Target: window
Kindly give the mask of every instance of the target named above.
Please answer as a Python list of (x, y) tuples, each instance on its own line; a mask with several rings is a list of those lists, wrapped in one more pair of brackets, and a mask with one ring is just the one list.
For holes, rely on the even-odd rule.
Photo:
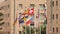
[(45, 8), (45, 4), (39, 4), (39, 6)]
[(2, 6), (1, 9), (4, 9), (4, 6)]
[(6, 1), (8, 0), (4, 0)]
[(53, 33), (54, 31), (54, 26), (53, 28)]
[(1, 5), (0, 10), (4, 9), (4, 6), (2, 6)]
[(0, 28), (1, 31), (3, 28)]
[(8, 14), (8, 18), (10, 16), (9, 12)]
[(40, 10), (45, 10), (45, 4), (39, 4), (40, 9), (39, 7)]
[(10, 26), (10, 23), (7, 23), (8, 26)]
[(54, 19), (54, 13), (52, 17), (53, 17), (53, 21)]
[(58, 27), (56, 27), (56, 32), (58, 32)]
[(19, 7), (22, 8), (24, 6), (21, 4), (19, 4)]
[(33, 4), (29, 4), (31, 5), (29, 6), (34, 8), (35, 5)]
[(58, 19), (58, 14), (56, 14), (56, 19)]
[(58, 6), (58, 1), (56, 1), (56, 6)]
[(4, 20), (2, 19), (4, 18), (0, 18), (0, 21)]
[(54, 1), (52, 1), (52, 5), (54, 8)]
[(10, 6), (9, 4), (4, 7), (8, 8), (10, 7)]
[(4, 24), (4, 22), (2, 22), (1, 24), (0, 22), (0, 26)]
[(4, 13), (0, 13), (0, 16), (4, 15), (2, 14)]
[(11, 5), (7, 5), (9, 9), (10, 6)]
[(0, 9), (1, 11), (1, 7)]

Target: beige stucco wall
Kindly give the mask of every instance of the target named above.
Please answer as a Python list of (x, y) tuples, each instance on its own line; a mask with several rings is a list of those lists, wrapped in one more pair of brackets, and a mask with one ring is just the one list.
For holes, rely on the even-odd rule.
[[(54, 7), (52, 7), (53, 9), (52, 8), (52, 12), (54, 15), (54, 20), (52, 20), (52, 27), (54, 27), (54, 33), (52, 32), (52, 34), (56, 34), (60, 34), (60, 24), (59, 26), (60, 22), (60, 17), (59, 19), (60, 15), (60, 0), (58, 0), (58, 7), (57, 5), (56, 7), (56, 2), (57, 0), (51, 0), (54, 1)], [(51, 19), (50, 21), (51, 18), (50, 14), (51, 14), (50, 6), (50, 2), (51, 1), (47, 0), (47, 34), (51, 34), (50, 31), (51, 23)], [(58, 19), (56, 19), (56, 14), (58, 14)], [(58, 27), (58, 33), (56, 31), (56, 27)], [(53, 31), (53, 29), (51, 30)]]

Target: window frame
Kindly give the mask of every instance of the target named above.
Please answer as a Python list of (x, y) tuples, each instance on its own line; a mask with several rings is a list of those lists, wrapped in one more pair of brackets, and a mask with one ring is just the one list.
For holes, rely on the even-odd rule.
[(56, 2), (56, 6), (58, 6), (58, 0)]
[(19, 7), (22, 8), (23, 8), (23, 4), (19, 4)]
[(54, 1), (52, 1), (52, 7), (54, 7)]
[(58, 14), (56, 14), (56, 19), (58, 19)]
[(35, 6), (35, 4), (30, 4), (30, 7), (34, 8)]
[(56, 27), (56, 32), (58, 32), (58, 27)]

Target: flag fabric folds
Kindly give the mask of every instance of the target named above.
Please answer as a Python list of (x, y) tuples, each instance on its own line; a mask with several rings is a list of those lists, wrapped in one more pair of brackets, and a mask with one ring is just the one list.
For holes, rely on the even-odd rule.
[(28, 24), (30, 24), (34, 22), (34, 16), (30, 17), (29, 18), (26, 22), (26, 26)]
[(28, 15), (34, 15), (34, 8), (29, 8), (28, 11)]
[(18, 21), (19, 24), (21, 24), (25, 23), (26, 25), (30, 24), (34, 22), (34, 8), (30, 8), (28, 9), (23, 12), (18, 13), (17, 18), (18, 19), (14, 22)]

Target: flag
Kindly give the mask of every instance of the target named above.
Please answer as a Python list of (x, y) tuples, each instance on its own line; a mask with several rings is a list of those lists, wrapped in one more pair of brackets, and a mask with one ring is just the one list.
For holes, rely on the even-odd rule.
[(24, 23), (24, 21), (25, 20), (21, 19), (19, 20), (19, 24)]
[(24, 23), (24, 20), (21, 18), (23, 18), (22, 13), (19, 13), (18, 18), (19, 25), (20, 23)]
[(31, 20), (28, 20), (26, 23), (26, 25), (31, 23)]
[(46, 15), (46, 8), (44, 11), (44, 17), (47, 18)]
[(31, 19), (30, 21), (31, 17), (29, 17), (25, 23), (26, 23), (26, 25), (31, 23)]
[(32, 15), (30, 20), (33, 22), (34, 22), (34, 15), (33, 17)]
[(13, 24), (14, 27), (17, 22), (17, 17)]
[(28, 11), (29, 9), (28, 14), (29, 15), (34, 15), (34, 8), (29, 8)]
[(38, 14), (37, 18), (39, 18), (40, 14), (38, 10)]
[(28, 10), (26, 10), (21, 14), (24, 15), (28, 14)]
[(26, 22), (26, 26), (28, 24), (32, 24), (30, 23), (34, 22), (34, 16), (30, 17), (29, 18)]
[(19, 13), (18, 18), (19, 21), (22, 15), (21, 14), (21, 13)]
[(24, 16), (23, 21), (24, 19), (24, 22), (28, 19)]
[(13, 24), (15, 27), (16, 22), (17, 24), (18, 18), (17, 20), (18, 13), (17, 11), (16, 15), (16, 19)]

